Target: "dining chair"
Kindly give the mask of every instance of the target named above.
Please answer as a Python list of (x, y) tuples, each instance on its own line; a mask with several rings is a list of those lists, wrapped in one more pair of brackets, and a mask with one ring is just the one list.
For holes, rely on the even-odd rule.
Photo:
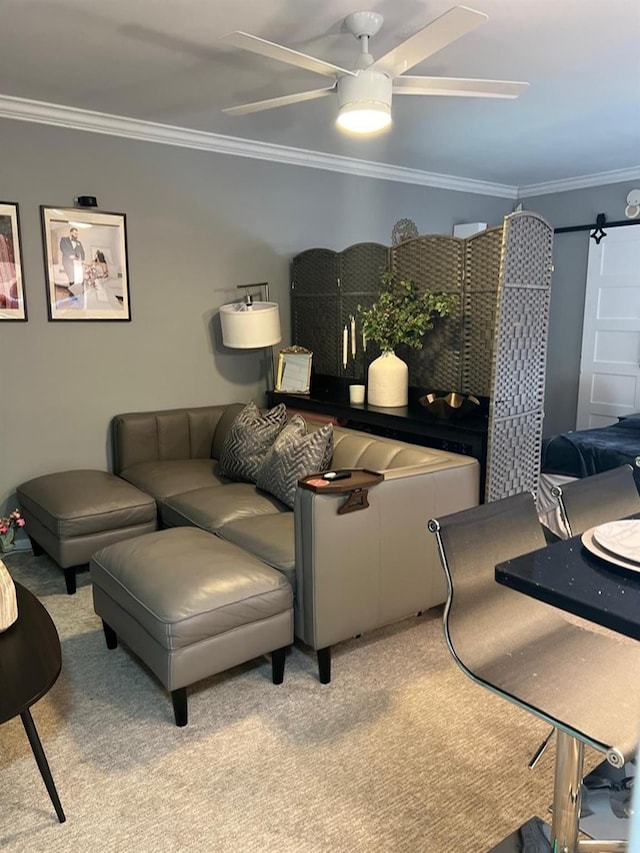
[(566, 531), (565, 539), (578, 535), (597, 525), (627, 517), (640, 512), (640, 495), (634, 479), (632, 465), (626, 464), (619, 467), (564, 484), (551, 486), (551, 495), (558, 501), (561, 519)]
[(640, 668), (640, 645), (619, 639), (615, 635), (589, 629), (586, 622), (566, 617), (560, 610), (495, 582), (495, 564), (546, 546), (551, 560), (555, 545), (546, 545), (532, 494), (523, 493), (429, 521), (428, 529), (436, 535), (440, 559), (449, 583), (443, 621), (445, 638), (450, 652), (462, 671), (477, 683), (554, 726), (557, 735), (550, 850), (571, 853), (584, 850), (599, 851), (625, 850), (624, 842), (587, 842), (578, 840), (584, 745), (603, 753), (614, 767), (621, 767), (633, 757), (640, 718), (640, 680), (629, 676)]

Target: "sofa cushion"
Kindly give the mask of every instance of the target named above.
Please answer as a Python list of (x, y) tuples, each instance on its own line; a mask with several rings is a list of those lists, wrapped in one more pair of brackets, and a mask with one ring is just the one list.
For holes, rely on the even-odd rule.
[(251, 518), (239, 519), (226, 524), (216, 531), (219, 537), (233, 543), (284, 574), (296, 593), (294, 512), (284, 512), (277, 515), (262, 515)]
[(182, 460), (163, 460), (144, 462), (133, 465), (120, 473), (120, 477), (151, 495), (159, 502), (170, 496), (209, 486), (218, 486), (225, 482), (219, 475), (219, 463), (212, 459), (184, 459)]
[(230, 480), (256, 483), (261, 468), (268, 451), (278, 434), (285, 424), (287, 418), (285, 404), (280, 404), (263, 413), (252, 400), (244, 408), (235, 419), (225, 439), (220, 456), (220, 474)]
[(251, 519), (260, 515), (275, 515), (288, 512), (287, 508), (274, 497), (258, 492), (253, 484), (243, 483), (227, 483), (222, 487), (213, 486), (169, 497), (160, 506), (160, 518), (167, 527), (195, 526), (212, 533), (216, 532), (221, 526), (237, 519)]
[(443, 460), (443, 451), (412, 444), (391, 438), (383, 437), (347, 428), (335, 427), (334, 432), (334, 452), (331, 466), (336, 469), (349, 468), (365, 468), (376, 471), (384, 471), (415, 466), (428, 466), (439, 467)]
[(293, 507), (298, 480), (313, 473), (326, 470), (330, 464), (333, 448), (333, 425), (329, 423), (309, 434), (304, 419), (295, 414), (278, 435), (267, 455), (258, 476), (257, 484), (258, 488), (275, 496), (293, 510)]

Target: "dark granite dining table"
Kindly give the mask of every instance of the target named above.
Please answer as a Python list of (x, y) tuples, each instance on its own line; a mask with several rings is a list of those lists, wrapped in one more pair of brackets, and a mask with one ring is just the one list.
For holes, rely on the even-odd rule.
[(592, 554), (583, 544), (580, 535), (497, 564), (495, 568), (496, 581), (506, 586), (632, 638), (640, 640), (640, 564), (637, 571), (626, 569)]

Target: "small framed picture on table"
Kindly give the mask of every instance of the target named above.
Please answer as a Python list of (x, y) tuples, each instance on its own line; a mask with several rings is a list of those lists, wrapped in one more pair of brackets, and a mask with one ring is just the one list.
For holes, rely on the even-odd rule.
[(289, 393), (308, 394), (310, 390), (310, 384), (312, 355), (311, 351), (299, 346), (292, 346), (284, 349), (279, 353), (275, 388), (276, 392)]

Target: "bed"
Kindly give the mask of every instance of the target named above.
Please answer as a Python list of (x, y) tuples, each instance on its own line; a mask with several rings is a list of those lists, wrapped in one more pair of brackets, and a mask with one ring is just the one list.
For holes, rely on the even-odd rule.
[(551, 487), (555, 484), (561, 485), (577, 478), (581, 478), (620, 466), (626, 463), (632, 465), (636, 484), (640, 492), (640, 413), (621, 417), (618, 422), (608, 426), (562, 433), (543, 440), (541, 471), (537, 500), (540, 517), (544, 524), (558, 535), (562, 536), (562, 530), (557, 511), (557, 503), (551, 495)]

